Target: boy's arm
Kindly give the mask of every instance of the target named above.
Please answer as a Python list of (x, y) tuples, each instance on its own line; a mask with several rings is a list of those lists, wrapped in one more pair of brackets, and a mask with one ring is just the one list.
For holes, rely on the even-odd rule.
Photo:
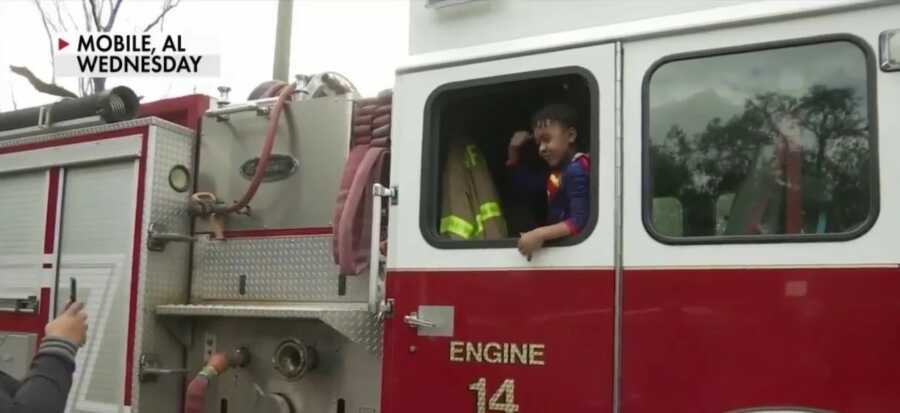
[(508, 155), (506, 163), (510, 183), (515, 192), (521, 194), (533, 194), (542, 192), (546, 189), (545, 176), (544, 171), (535, 170), (524, 165), (521, 158), (521, 152), (526, 143), (533, 139), (528, 131), (519, 131), (513, 135), (508, 146)]
[(579, 167), (570, 167), (566, 173), (565, 178), (566, 195), (569, 199), (569, 207), (570, 211), (569, 218), (556, 224), (540, 227), (521, 235), (518, 245), (519, 251), (529, 259), (534, 252), (542, 247), (544, 242), (578, 234), (586, 225), (590, 215), (590, 189), (588, 172)]

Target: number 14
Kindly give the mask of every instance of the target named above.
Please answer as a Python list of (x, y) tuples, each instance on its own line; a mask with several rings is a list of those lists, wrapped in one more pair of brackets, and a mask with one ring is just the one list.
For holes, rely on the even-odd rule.
[[(469, 385), (468, 390), (476, 392), (476, 413), (486, 413), (488, 408), (492, 411), (511, 413), (519, 412), (519, 407), (515, 402), (514, 398), (515, 386), (515, 381), (511, 379), (506, 379), (494, 394), (487, 401), (487, 382), (485, 378), (479, 378), (477, 381)], [(500, 401), (502, 397), (503, 402)]]

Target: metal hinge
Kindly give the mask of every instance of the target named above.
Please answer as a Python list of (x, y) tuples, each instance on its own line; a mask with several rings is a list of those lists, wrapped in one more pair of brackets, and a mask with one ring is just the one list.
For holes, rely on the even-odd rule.
[(380, 197), (389, 197), (391, 205), (397, 205), (399, 196), (399, 187), (396, 185), (391, 186), (390, 188), (379, 185), (373, 186), (373, 195)]

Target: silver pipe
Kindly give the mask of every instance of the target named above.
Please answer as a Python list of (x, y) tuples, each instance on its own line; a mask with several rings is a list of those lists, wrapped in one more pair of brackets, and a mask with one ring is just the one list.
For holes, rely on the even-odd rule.
[(615, 117), (614, 121), (615, 165), (614, 246), (614, 268), (615, 273), (614, 296), (614, 350), (612, 412), (617, 413), (621, 410), (622, 351), (623, 295), (624, 270), (623, 253), (623, 217), (624, 205), (623, 190), (624, 184), (623, 161), (624, 157), (623, 114), (623, 51), (621, 42), (616, 42), (614, 53), (615, 68), (614, 105)]
[(277, 97), (273, 98), (268, 98), (225, 106), (224, 107), (211, 109), (205, 112), (205, 116), (210, 117), (222, 116), (224, 115), (249, 111), (256, 111), (272, 105), (276, 103), (278, 99)]

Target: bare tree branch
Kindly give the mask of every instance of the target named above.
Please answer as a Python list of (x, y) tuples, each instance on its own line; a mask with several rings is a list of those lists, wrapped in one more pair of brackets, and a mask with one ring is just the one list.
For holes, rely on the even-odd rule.
[(167, 0), (161, 13), (157, 16), (155, 20), (148, 25), (143, 31), (148, 32), (163, 19), (168, 12), (179, 5), (181, 0), (174, 0), (176, 1)]
[(51, 82), (55, 84), (55, 56), (53, 52), (53, 37), (50, 30), (50, 26), (48, 23), (48, 19), (46, 14), (41, 5), (39, 0), (34, 0), (34, 2), (40, 12), (43, 24), (49, 45), (49, 49), (51, 64)]
[(101, 0), (98, 5), (97, 10), (97, 16), (98, 22), (102, 22), (103, 20), (104, 4), (102, 0)]
[(62, 15), (59, 0), (54, 0), (54, 4), (59, 25), (63, 30), (65, 32), (69, 31), (68, 30), (63, 19), (62, 20)]
[[(121, 5), (123, 0), (117, 0), (115, 4), (111, 9), (111, 14), (104, 31), (110, 31), (112, 28), (116, 19), (119, 9), (120, 5)], [(112, 0), (110, 0), (110, 4), (112, 5)]]
[(10, 78), (9, 86), (10, 96), (12, 105), (14, 110), (17, 110), (18, 108), (14, 90), (12, 83)]
[(88, 0), (91, 7), (91, 15), (93, 19), (93, 21), (98, 32), (103, 31), (103, 25), (101, 25), (99, 18), (100, 18), (98, 12), (97, 13), (97, 8), (95, 0)]
[(82, 6), (85, 19), (86, 29), (86, 31), (90, 32), (94, 30), (93, 29), (92, 24), (91, 25), (92, 19), (90, 17), (91, 15), (88, 9), (87, 2), (87, 0), (82, 0)]
[(64, 88), (55, 84), (50, 84), (43, 81), (36, 77), (27, 67), (21, 66), (14, 66), (10, 65), (10, 71), (26, 78), (37, 91), (56, 96), (72, 98), (77, 98), (78, 96)]
[(41, 5), (39, 0), (34, 0), (35, 4), (40, 12), (45, 28), (48, 32), (52, 29), (53, 32), (58, 32), (58, 30), (51, 20), (48, 17), (46, 13)]
[[(79, 26), (68, 7), (68, 6), (64, 7), (64, 8), (73, 28), (74, 28), (74, 31), (80, 31), (80, 27)], [(62, 18), (60, 15), (60, 20), (62, 20)]]

